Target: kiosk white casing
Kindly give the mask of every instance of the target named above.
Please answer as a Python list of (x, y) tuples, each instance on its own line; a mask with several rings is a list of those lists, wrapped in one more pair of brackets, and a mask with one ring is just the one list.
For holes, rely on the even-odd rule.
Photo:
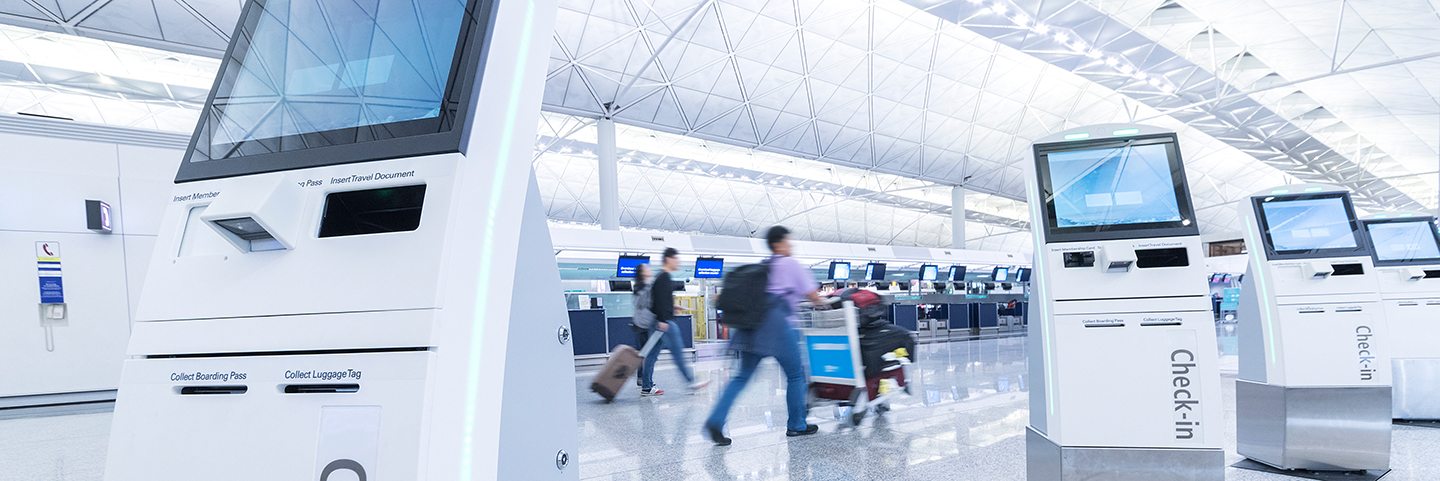
[(1440, 338), (1440, 236), (1437, 232), (1434, 217), (1414, 212), (1391, 212), (1362, 217), (1362, 225), (1373, 248), (1373, 259), (1385, 315), (1391, 337), (1392, 417), (1396, 419), (1419, 420), (1440, 420), (1440, 345), (1435, 344)]
[[(1245, 221), (1250, 263), (1242, 285), (1237, 330), (1240, 369), (1236, 387), (1237, 450), (1241, 455), (1280, 469), (1336, 470), (1387, 469), (1391, 430), (1389, 361), (1392, 349), (1368, 242), (1361, 235), (1347, 191), (1328, 185), (1298, 184), (1264, 190), (1241, 201), (1238, 213)], [(1262, 218), (1262, 212), (1272, 212), (1273, 219)]]
[[(1111, 480), (1223, 480), (1224, 417), (1216, 345), (1203, 255), (1175, 133), (1154, 127), (1128, 124), (1107, 124), (1068, 130), (1036, 141), (1032, 150), (1030, 202), (1036, 250), (1031, 285), (1033, 315), (1029, 330), (1031, 389), (1027, 450), (1028, 480), (1104, 479)], [(1098, 152), (1116, 149), (1109, 157), (1091, 156), (1092, 164), (1053, 175), (1051, 156), (1074, 152)], [(1055, 202), (1067, 202), (1077, 218), (1059, 222)], [(1143, 206), (1168, 206), (1160, 217), (1150, 217)], [(1114, 215), (1109, 221), (1082, 220)], [(1145, 146), (1159, 150), (1130, 151)]]
[[(340, 11), (360, 7), (346, 2), (248, 1), (167, 208), (141, 299), (118, 394), (105, 477), (109, 481), (296, 479), (577, 479), (573, 362), (559, 277), (530, 161), (556, 4), (552, 1), (378, 2), (378, 11)], [(441, 6), (461, 11), (429, 16), (430, 23), (386, 26), (402, 36), (361, 41), (367, 52), (340, 51), (341, 61), (261, 58), (285, 69), (275, 78), (287, 129), (302, 129), (298, 135), (237, 140), (226, 152), (210, 149), (217, 123), (244, 106), (241, 96), (219, 91), (245, 81), (243, 48), (266, 52), (304, 52), (263, 42), (347, 43), (382, 22), (406, 22), (405, 14)], [(323, 226), (348, 209), (334, 194), (363, 191), (373, 200), (413, 194), (418, 185), (423, 199), (415, 225), (381, 231), (327, 232)], [(425, 102), (387, 95), (386, 84), (435, 67), (445, 99), (438, 117)], [(328, 125), (312, 96), (328, 107), (358, 98), (371, 122), (316, 133), (298, 122)], [(386, 41), (449, 43), (456, 24), (462, 33), (450, 71), (413, 59), (415, 45), (387, 46)], [(361, 223), (390, 224), (384, 208), (353, 215)], [(292, 22), (293, 35), (274, 35), (274, 18)], [(409, 124), (384, 116), (391, 112), (421, 112)], [(441, 129), (435, 134), (404, 137), (417, 125)], [(323, 11), (327, 23), (305, 19), (310, 11)]]

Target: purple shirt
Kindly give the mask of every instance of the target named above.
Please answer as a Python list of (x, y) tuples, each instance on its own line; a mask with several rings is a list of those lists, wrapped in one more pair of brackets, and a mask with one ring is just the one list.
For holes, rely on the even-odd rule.
[(788, 319), (793, 321), (796, 317), (793, 312), (797, 310), (798, 305), (808, 294), (816, 289), (818, 284), (812, 271), (806, 268), (793, 258), (782, 256), (772, 256), (769, 266), (767, 293), (779, 295), (790, 304), (792, 314)]

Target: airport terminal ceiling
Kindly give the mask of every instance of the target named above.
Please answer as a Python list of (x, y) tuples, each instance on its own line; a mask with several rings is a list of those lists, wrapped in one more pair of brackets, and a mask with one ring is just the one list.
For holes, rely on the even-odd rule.
[[(1435, 209), (1437, 202), (1436, 158), (1440, 148), (1439, 84), (1421, 80), (1440, 77), (1440, 20), (1429, 3), (1343, 4), (1304, 2), (1005, 1), (863, 2), (856, 0), (601, 2), (564, 0), (558, 17), (543, 108), (553, 113), (592, 118), (608, 114), (618, 123), (765, 154), (778, 154), (924, 182), (937, 188), (964, 183), (969, 192), (1022, 202), (1026, 153), (1030, 140), (1077, 125), (1136, 120), (1178, 131), (1201, 233), (1238, 232), (1241, 227), (1230, 204), (1265, 186), (1305, 181), (1336, 183), (1355, 190), (1356, 207), (1362, 211)], [(200, 105), (179, 75), (155, 79), (134, 67), (114, 69), (115, 62), (57, 65), (55, 53), (85, 42), (108, 41), (120, 58), (129, 44), (175, 53), (147, 63), (215, 69), (206, 57), (219, 57), (241, 8), (238, 0), (19, 2), (0, 6), (0, 24), (79, 34), (87, 39), (6, 27), (0, 30), (0, 69), (24, 73), (0, 82), (0, 109), (189, 133)], [(1029, 218), (974, 219), (997, 234)], [(937, 236), (911, 235), (914, 244), (945, 243)], [(643, 227), (691, 230), (679, 223)]]

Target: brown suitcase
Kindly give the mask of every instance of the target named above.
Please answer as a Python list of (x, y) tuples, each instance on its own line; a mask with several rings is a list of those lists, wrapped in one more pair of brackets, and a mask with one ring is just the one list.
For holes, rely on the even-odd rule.
[(612, 351), (606, 364), (593, 380), (591, 385), (592, 391), (604, 397), (607, 402), (612, 402), (631, 376), (640, 368), (643, 362), (644, 355), (658, 343), (662, 333), (656, 331), (647, 342), (643, 351), (637, 351), (629, 345), (619, 345)]

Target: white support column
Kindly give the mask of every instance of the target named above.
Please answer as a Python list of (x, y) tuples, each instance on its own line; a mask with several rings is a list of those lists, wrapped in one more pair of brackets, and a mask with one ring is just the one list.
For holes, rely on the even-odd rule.
[(952, 189), (952, 247), (958, 249), (965, 249), (965, 233), (966, 221), (964, 204), (965, 190), (962, 186), (954, 186)]
[(620, 211), (618, 189), (618, 161), (617, 157), (615, 125), (612, 119), (601, 118), (597, 123), (597, 153), (599, 168), (600, 211), (599, 220), (603, 230), (619, 230), (619, 215)]

